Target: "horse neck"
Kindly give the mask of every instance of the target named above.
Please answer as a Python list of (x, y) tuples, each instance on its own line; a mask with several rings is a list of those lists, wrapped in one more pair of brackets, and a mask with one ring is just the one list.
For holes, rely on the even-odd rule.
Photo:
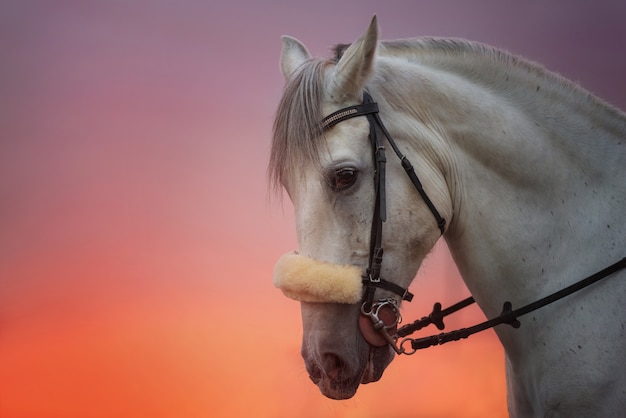
[(625, 212), (626, 198), (626, 119), (623, 114), (561, 78), (532, 65), (509, 57), (506, 63), (499, 59), (485, 59), (484, 53), (475, 58), (468, 56), (461, 60), (452, 55), (441, 58), (426, 57), (413, 67), (420, 75), (413, 94), (418, 99), (413, 108), (421, 122), (431, 127), (441, 141), (436, 147), (444, 169), (453, 204), (454, 215), (446, 239), (464, 280), (487, 315), (496, 315), (501, 308), (499, 294), (520, 305), (568, 284), (590, 269), (589, 274), (622, 257), (626, 244)]

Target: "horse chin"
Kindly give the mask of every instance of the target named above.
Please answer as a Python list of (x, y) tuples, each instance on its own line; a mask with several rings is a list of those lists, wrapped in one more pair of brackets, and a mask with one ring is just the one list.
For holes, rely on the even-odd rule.
[(323, 395), (331, 399), (339, 400), (350, 399), (355, 395), (360, 384), (365, 384), (378, 381), (382, 376), (386, 368), (393, 359), (393, 351), (388, 347), (370, 347), (367, 359), (361, 371), (356, 376), (345, 376), (342, 374), (334, 378), (330, 377), (323, 373), (316, 373), (310, 375), (311, 380), (317, 385)]
[(394, 358), (393, 353), (388, 347), (370, 347), (369, 358), (363, 375), (361, 379), (361, 383), (364, 384), (375, 382), (381, 378), (386, 368)]
[(355, 395), (359, 385), (359, 381), (339, 381), (335, 379), (326, 378), (322, 378), (316, 382), (317, 385), (323, 395), (331, 399), (338, 400), (343, 400), (352, 398)]

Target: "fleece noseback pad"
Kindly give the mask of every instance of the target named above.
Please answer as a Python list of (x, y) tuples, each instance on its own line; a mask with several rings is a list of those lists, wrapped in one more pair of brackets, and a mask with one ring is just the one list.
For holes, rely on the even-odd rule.
[(281, 289), (285, 296), (299, 301), (308, 302), (356, 304), (361, 300), (363, 289), (361, 271), (359, 267), (351, 265), (341, 265), (314, 260), (301, 255), (296, 252), (292, 252), (282, 255), (276, 264), (273, 277), (275, 286)]

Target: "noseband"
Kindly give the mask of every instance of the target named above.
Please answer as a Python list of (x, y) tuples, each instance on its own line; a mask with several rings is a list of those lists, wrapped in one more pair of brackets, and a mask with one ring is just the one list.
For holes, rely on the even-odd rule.
[(426, 193), (410, 161), (400, 151), (379, 117), (377, 103), (373, 101), (369, 93), (364, 91), (362, 104), (344, 108), (329, 115), (322, 120), (322, 129), (327, 130), (345, 120), (360, 116), (366, 116), (369, 123), (370, 130), (369, 137), (373, 153), (375, 172), (375, 201), (371, 228), (369, 262), (368, 267), (362, 279), (366, 289), (363, 298), (368, 307), (372, 305), (376, 288), (381, 288), (392, 292), (400, 296), (402, 300), (411, 301), (414, 296), (408, 290), (380, 277), (383, 258), (382, 236), (383, 224), (386, 219), (385, 167), (386, 163), (385, 149), (382, 138), (378, 135), (379, 129), (386, 138), (397, 156), (415, 188), (424, 201), (436, 220), (439, 229), (442, 235), (445, 231), (446, 221), (440, 214)]
[(363, 294), (359, 326), (364, 337), (372, 346), (383, 346), (388, 344), (399, 354), (412, 354), (420, 349), (466, 338), (477, 333), (504, 323), (516, 328), (521, 325), (517, 318), (563, 298), (588, 286), (626, 267), (626, 257), (602, 270), (563, 289), (539, 300), (514, 310), (510, 302), (504, 302), (502, 313), (496, 317), (471, 327), (418, 339), (410, 338), (400, 339), (432, 323), (440, 330), (444, 329), (444, 317), (474, 303), (474, 299), (470, 297), (445, 309), (441, 309), (441, 304), (436, 303), (431, 314), (398, 329), (397, 326), (401, 320), (398, 303), (393, 299), (382, 299), (374, 304), (374, 295), (377, 287), (393, 292), (403, 300), (412, 301), (413, 295), (407, 289), (380, 277), (383, 258), (382, 237), (382, 230), (386, 217), (385, 172), (386, 157), (383, 141), (379, 134), (380, 130), (397, 156), (415, 188), (431, 212), (442, 235), (445, 231), (446, 222), (424, 190), (411, 163), (400, 151), (379, 117), (377, 104), (366, 90), (363, 94), (363, 103), (336, 111), (323, 119), (322, 126), (325, 131), (345, 120), (364, 115), (369, 123), (370, 130), (369, 137), (372, 149), (375, 171), (375, 201), (371, 229), (369, 263), (362, 280), (365, 290)]

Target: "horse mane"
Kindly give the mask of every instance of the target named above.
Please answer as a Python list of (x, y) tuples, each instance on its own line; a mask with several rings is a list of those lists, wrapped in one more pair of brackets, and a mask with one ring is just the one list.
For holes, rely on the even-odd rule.
[[(536, 77), (538, 81), (544, 80), (574, 94), (580, 93), (596, 100), (600, 100), (564, 77), (545, 69), (542, 65), (512, 54), (507, 51), (478, 42), (457, 38), (422, 37), (387, 41), (380, 41), (377, 53), (380, 56), (402, 57), (430, 67), (461, 74), (475, 82), (488, 83), (490, 87), (494, 87), (494, 83), (501, 83), (508, 82), (508, 71), (521, 71)], [(334, 54), (333, 61), (337, 62), (341, 57), (350, 44), (336, 44), (332, 50)]]
[[(591, 93), (579, 85), (539, 64), (508, 52), (482, 43), (456, 38), (421, 37), (409, 39), (379, 42), (378, 56), (401, 57), (429, 67), (463, 76), (472, 82), (491, 90), (498, 90), (510, 97), (523, 98), (519, 104), (525, 106), (530, 113), (538, 112), (536, 99), (528, 93), (541, 91), (545, 94), (563, 102), (567, 102), (573, 111), (577, 110), (582, 116), (592, 113), (597, 120), (601, 120), (603, 128), (619, 137), (626, 129), (626, 116), (624, 112)], [(339, 54), (346, 50), (342, 47), (335, 50)]]
[[(623, 112), (593, 95), (576, 84), (536, 63), (514, 55), (503, 50), (480, 43), (454, 38), (421, 37), (417, 38), (379, 42), (377, 54), (381, 57), (399, 57), (433, 68), (461, 75), (476, 83), (491, 89), (503, 89), (515, 95), (528, 88), (530, 82), (536, 91), (542, 89), (553, 92), (580, 108), (598, 110), (598, 115), (603, 115), (608, 129), (623, 132), (626, 122)], [(277, 189), (304, 163), (319, 161), (320, 138), (323, 134), (321, 123), (321, 103), (323, 96), (323, 77), (326, 66), (336, 64), (350, 44), (338, 44), (332, 49), (333, 55), (330, 59), (310, 59), (289, 79), (278, 107), (274, 127), (269, 169), (270, 180)], [(516, 78), (522, 82), (513, 82)]]

